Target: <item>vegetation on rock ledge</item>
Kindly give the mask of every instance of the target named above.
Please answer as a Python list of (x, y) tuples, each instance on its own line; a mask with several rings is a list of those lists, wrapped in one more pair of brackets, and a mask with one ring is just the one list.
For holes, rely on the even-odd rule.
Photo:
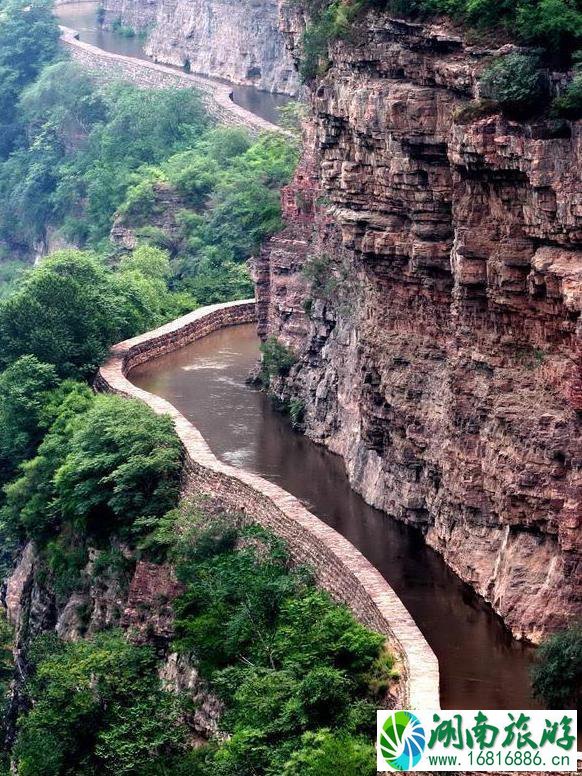
[[(544, 105), (543, 81), (540, 67), (545, 63), (559, 69), (567, 68), (578, 58), (582, 39), (582, 10), (576, 0), (505, 0), (499, 3), (486, 0), (374, 0), (308, 0), (305, 4), (311, 18), (303, 37), (301, 71), (304, 80), (309, 81), (328, 68), (328, 48), (331, 40), (348, 36), (356, 19), (365, 11), (372, 8), (416, 20), (429, 19), (435, 15), (444, 14), (459, 22), (482, 31), (500, 31), (520, 42), (537, 48), (540, 58), (539, 62), (526, 62), (526, 55), (514, 54), (503, 58), (485, 75), (485, 84), (501, 77), (502, 83), (488, 90), (503, 108), (524, 113), (536, 106), (541, 109)], [(575, 76), (574, 81), (554, 103), (554, 113), (567, 118), (578, 118), (582, 113), (579, 76)], [(503, 80), (503, 71), (507, 71), (508, 79)]]

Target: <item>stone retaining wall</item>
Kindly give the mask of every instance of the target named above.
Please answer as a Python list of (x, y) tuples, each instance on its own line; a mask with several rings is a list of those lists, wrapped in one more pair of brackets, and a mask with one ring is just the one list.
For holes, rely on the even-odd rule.
[(187, 73), (159, 64), (106, 51), (78, 39), (78, 34), (75, 30), (61, 26), (61, 41), (70, 51), (72, 58), (102, 82), (125, 80), (144, 88), (159, 88), (163, 87), (194, 88), (199, 91), (207, 112), (221, 124), (244, 127), (254, 134), (267, 131), (280, 133), (291, 137), (290, 133), (278, 126), (257, 116), (233, 102), (231, 98), (231, 87), (218, 81)]
[(219, 498), (230, 509), (244, 512), (285, 540), (295, 561), (307, 564), (314, 570), (317, 582), (337, 600), (347, 604), (360, 622), (388, 637), (394, 649), (399, 653), (404, 670), (400, 703), (407, 708), (439, 708), (439, 672), (437, 659), (399, 598), (380, 574), (345, 538), (313, 515), (294, 497), (276, 485), (256, 475), (220, 462), (214, 455), (198, 430), (167, 401), (134, 386), (126, 376), (134, 366), (176, 349), (223, 327), (251, 322), (256, 319), (254, 299), (201, 308), (160, 328), (114, 346), (109, 358), (99, 371), (96, 381), (96, 388), (143, 400), (157, 413), (171, 415), (185, 451), (185, 492), (205, 493)]

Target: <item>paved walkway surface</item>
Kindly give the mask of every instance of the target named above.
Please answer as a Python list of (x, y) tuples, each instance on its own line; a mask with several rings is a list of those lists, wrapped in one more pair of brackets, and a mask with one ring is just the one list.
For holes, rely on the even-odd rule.
[(313, 569), (317, 582), (337, 600), (345, 602), (362, 623), (387, 636), (394, 650), (399, 654), (402, 680), (398, 702), (402, 708), (439, 709), (439, 670), (437, 658), (399, 597), (375, 567), (343, 536), (306, 509), (300, 501), (277, 485), (253, 473), (225, 464), (216, 458), (198, 429), (169, 402), (134, 385), (126, 377), (133, 367), (179, 348), (221, 328), (256, 321), (255, 300), (245, 300), (200, 308), (155, 330), (115, 345), (108, 360), (100, 368), (96, 382), (97, 388), (144, 401), (157, 413), (171, 416), (185, 452), (186, 493), (207, 493), (220, 499), (228, 509), (243, 512), (284, 539), (294, 560), (308, 565)]
[(186, 73), (172, 67), (103, 50), (98, 47), (80, 40), (78, 31), (61, 25), (61, 42), (70, 49), (73, 58), (103, 81), (126, 80), (146, 88), (171, 86), (185, 88), (191, 87), (199, 91), (207, 111), (219, 122), (227, 125), (244, 127), (254, 134), (265, 132), (275, 132), (293, 138), (292, 133), (258, 116), (232, 101), (232, 86), (202, 76)]

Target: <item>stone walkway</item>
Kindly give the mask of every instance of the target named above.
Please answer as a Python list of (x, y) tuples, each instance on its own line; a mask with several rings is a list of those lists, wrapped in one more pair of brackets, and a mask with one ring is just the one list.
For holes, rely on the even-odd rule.
[(199, 75), (189, 74), (168, 66), (106, 51), (78, 39), (78, 31), (61, 25), (61, 42), (70, 49), (72, 58), (103, 82), (125, 80), (145, 88), (175, 87), (182, 88), (192, 87), (199, 91), (207, 112), (221, 124), (244, 127), (255, 135), (264, 132), (275, 132), (293, 138), (292, 133), (256, 115), (233, 102), (231, 95), (231, 86)]
[(259, 476), (223, 463), (217, 459), (198, 430), (170, 403), (133, 385), (125, 376), (133, 367), (181, 347), (223, 327), (252, 322), (256, 319), (255, 300), (246, 300), (201, 308), (160, 328), (114, 346), (109, 358), (99, 371), (96, 381), (96, 388), (145, 401), (156, 413), (171, 416), (185, 452), (185, 493), (207, 493), (218, 498), (230, 509), (244, 513), (284, 539), (294, 560), (311, 566), (319, 585), (329, 591), (333, 598), (347, 604), (359, 621), (387, 637), (393, 650), (399, 655), (402, 681), (398, 703), (401, 708), (439, 709), (439, 669), (436, 657), (402, 602), (380, 573), (348, 540), (306, 509), (300, 501), (283, 489)]

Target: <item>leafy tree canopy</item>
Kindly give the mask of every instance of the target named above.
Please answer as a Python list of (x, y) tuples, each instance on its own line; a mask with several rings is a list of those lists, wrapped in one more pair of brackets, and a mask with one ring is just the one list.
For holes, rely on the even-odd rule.
[(537, 661), (532, 672), (532, 678), (534, 693), (545, 702), (548, 708), (577, 708), (582, 700), (582, 625), (577, 624), (566, 630), (549, 636), (539, 647), (537, 653)]

